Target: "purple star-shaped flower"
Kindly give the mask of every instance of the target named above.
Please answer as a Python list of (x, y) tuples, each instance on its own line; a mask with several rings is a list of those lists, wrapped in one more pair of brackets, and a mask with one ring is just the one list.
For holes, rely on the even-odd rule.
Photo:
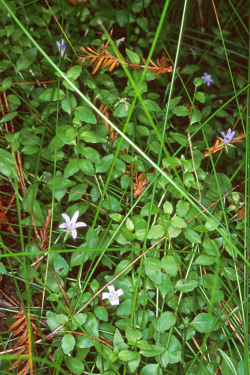
[(71, 220), (70, 221), (70, 217), (66, 214), (61, 214), (65, 220), (67, 222), (60, 225), (59, 228), (63, 228), (67, 230), (68, 233), (71, 233), (73, 238), (76, 239), (77, 235), (77, 231), (76, 228), (81, 227), (85, 227), (88, 225), (83, 222), (76, 223), (77, 220), (79, 215), (79, 211), (77, 210), (74, 214)]
[(57, 47), (59, 51), (60, 53), (61, 51), (61, 57), (63, 57), (65, 53), (66, 49), (66, 43), (64, 39), (63, 38), (61, 43), (57, 41), (56, 40)]
[(109, 299), (111, 305), (119, 305), (119, 295), (120, 297), (124, 293), (122, 289), (118, 289), (116, 292), (115, 289), (113, 285), (110, 285), (106, 287), (109, 289), (109, 293), (102, 293), (102, 299)]
[(229, 144), (234, 138), (235, 140), (234, 134), (235, 136), (235, 131), (232, 132), (230, 128), (229, 128), (226, 134), (223, 132), (221, 132), (221, 134), (223, 137), (224, 144)]
[(213, 80), (211, 75), (206, 73), (206, 71), (202, 77), (201, 75), (201, 78), (203, 82), (203, 83), (207, 83), (208, 88), (212, 82), (214, 85), (214, 80)]

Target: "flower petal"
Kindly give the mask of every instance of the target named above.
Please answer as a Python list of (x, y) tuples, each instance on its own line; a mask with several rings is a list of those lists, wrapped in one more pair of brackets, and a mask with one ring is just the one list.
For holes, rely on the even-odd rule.
[(230, 136), (231, 132), (231, 128), (229, 128), (227, 132), (227, 136)]
[(224, 132), (221, 132), (221, 134), (223, 137), (224, 138), (226, 136)]
[(231, 134), (231, 139), (235, 139), (233, 138), (235, 134), (235, 132), (234, 130)]
[(124, 291), (122, 289), (118, 289), (116, 292), (117, 295), (120, 296), (124, 294)]
[(77, 220), (79, 215), (79, 211), (77, 210), (74, 214), (71, 220), (71, 225), (74, 226), (75, 226)]
[(102, 299), (109, 299), (110, 295), (111, 294), (105, 292), (103, 293), (102, 294)]
[(85, 227), (88, 225), (83, 222), (79, 222), (75, 224), (75, 228), (81, 227)]
[(77, 233), (76, 229), (72, 229), (71, 232), (73, 238), (76, 239), (77, 235)]
[(60, 42), (56, 41), (57, 47), (60, 53), (60, 49), (61, 45)]
[(59, 225), (59, 228), (64, 228), (64, 229), (68, 227), (67, 223), (62, 223), (64, 224)]
[(111, 305), (119, 305), (119, 298), (118, 298), (114, 300), (110, 300)]
[(113, 285), (108, 285), (107, 288), (108, 288), (110, 293), (115, 293), (115, 289)]
[(60, 215), (63, 216), (63, 217), (68, 225), (69, 221), (70, 223), (70, 217), (66, 214), (65, 215), (64, 213)]

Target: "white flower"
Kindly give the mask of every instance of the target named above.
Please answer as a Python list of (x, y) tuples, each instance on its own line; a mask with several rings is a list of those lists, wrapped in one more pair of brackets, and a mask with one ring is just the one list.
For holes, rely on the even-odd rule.
[(119, 305), (119, 295), (120, 297), (124, 293), (122, 289), (118, 289), (116, 292), (115, 289), (113, 285), (110, 285), (106, 287), (109, 289), (109, 293), (102, 293), (102, 299), (109, 299), (109, 300), (112, 305)]
[(208, 88), (212, 82), (214, 85), (214, 80), (213, 80), (211, 75), (206, 73), (206, 71), (202, 77), (201, 75), (201, 78), (203, 82), (203, 83), (207, 83)]
[(71, 220), (70, 219), (68, 215), (63, 213), (62, 215), (66, 222), (60, 225), (59, 228), (65, 228), (69, 234), (70, 233), (71, 233), (73, 238), (75, 239), (77, 237), (77, 233), (76, 228), (81, 227), (85, 227), (88, 225), (83, 222), (76, 223), (77, 220), (79, 215), (79, 211), (77, 210), (74, 214)]

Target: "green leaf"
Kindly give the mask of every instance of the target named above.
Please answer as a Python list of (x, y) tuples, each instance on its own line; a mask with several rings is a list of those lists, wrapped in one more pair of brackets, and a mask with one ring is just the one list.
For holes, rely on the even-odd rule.
[(137, 129), (142, 135), (147, 136), (149, 135), (149, 129), (147, 127), (143, 126), (142, 127), (141, 125), (137, 127)]
[(121, 317), (129, 315), (130, 317), (132, 312), (133, 306), (133, 300), (131, 299), (127, 299), (121, 303), (117, 310), (117, 316), (121, 316)]
[(112, 217), (110, 218), (116, 221), (119, 222), (122, 220), (123, 216), (120, 214), (116, 213), (113, 213), (108, 215), (110, 216), (108, 217)]
[(77, 102), (74, 96), (73, 96), (70, 92), (69, 97), (70, 98), (66, 97), (61, 100), (61, 103), (62, 109), (70, 115), (71, 115), (74, 108), (76, 107), (77, 103)]
[[(213, 193), (216, 197), (219, 197), (218, 186), (219, 183), (219, 186), (221, 195), (225, 195), (224, 194), (232, 189), (232, 185), (229, 178), (224, 174), (220, 173), (216, 173), (216, 177), (215, 175), (208, 175), (206, 178), (204, 182)], [(218, 180), (218, 184), (217, 183)]]
[(166, 273), (169, 274), (174, 277), (177, 275), (178, 270), (178, 266), (174, 257), (170, 255), (166, 255), (168, 256), (164, 256), (161, 260), (161, 264)]
[(181, 218), (177, 216), (175, 216), (171, 218), (170, 222), (173, 227), (180, 228), (186, 228), (187, 226), (186, 222)]
[(80, 134), (80, 138), (89, 143), (101, 143), (103, 142), (100, 136), (99, 136), (93, 132), (91, 131), (84, 131)]
[(72, 160), (67, 164), (67, 165), (64, 171), (64, 176), (62, 177), (67, 178), (73, 175), (79, 171), (78, 160), (76, 159)]
[(155, 345), (151, 345), (151, 349), (149, 350), (140, 350), (140, 354), (146, 357), (154, 357), (158, 355), (159, 355), (165, 351), (165, 348), (162, 346)]
[(137, 17), (137, 21), (136, 19), (138, 25), (144, 30), (148, 27), (148, 19), (145, 17), (139, 17), (138, 19)]
[(15, 95), (10, 94), (10, 95), (7, 96), (7, 100), (11, 103), (15, 105), (21, 105), (21, 102), (19, 98)]
[(87, 123), (93, 124), (97, 124), (97, 120), (95, 116), (89, 108), (81, 106), (79, 106), (74, 110), (74, 114), (78, 119)]
[(126, 48), (126, 52), (128, 57), (130, 61), (138, 65), (139, 63), (140, 65), (140, 59), (138, 55), (134, 52)]
[(190, 242), (195, 243), (201, 243), (201, 238), (199, 234), (193, 230), (192, 230), (188, 228), (183, 231), (183, 232), (185, 236)]
[(195, 95), (196, 99), (202, 103), (205, 103), (205, 94), (202, 92), (197, 92)]
[(204, 333), (208, 333), (214, 324), (216, 319), (216, 317), (206, 313), (199, 313), (194, 319), (191, 324), (198, 332)]
[(172, 111), (172, 113), (178, 116), (189, 116), (189, 110), (184, 106), (176, 106)]
[(22, 149), (22, 153), (26, 155), (32, 155), (38, 153), (39, 148), (36, 146), (26, 146)]
[(170, 311), (168, 311), (163, 313), (162, 313), (158, 321), (157, 329), (159, 332), (163, 332), (166, 331), (176, 323), (176, 317), (174, 313)]
[(137, 342), (137, 347), (141, 348), (139, 349), (147, 350), (151, 350), (151, 346), (148, 342), (144, 340), (141, 340)]
[(84, 147), (81, 152), (82, 156), (84, 156), (84, 157), (92, 162), (97, 163), (100, 161), (100, 155), (98, 151), (90, 147)]
[[(59, 293), (61, 290), (55, 277), (51, 271), (49, 270), (47, 274), (46, 284), (47, 286), (52, 292)], [(64, 285), (64, 284), (63, 280), (60, 275), (57, 275), (57, 277), (62, 285), (63, 287)]]
[(123, 103), (119, 105), (118, 106), (115, 110), (113, 114), (116, 117), (127, 117), (129, 113), (129, 110), (130, 104), (127, 104), (127, 106)]
[(94, 346), (94, 345), (88, 337), (83, 336), (79, 336), (78, 335), (77, 340), (76, 346), (80, 348), (89, 348), (93, 346)]
[(191, 205), (187, 202), (182, 200), (179, 200), (176, 206), (176, 212), (178, 216), (183, 217), (186, 215), (189, 210), (190, 206)]
[(49, 89), (43, 92), (39, 97), (39, 99), (46, 101), (57, 101), (57, 99), (60, 100), (65, 97), (65, 95), (61, 89), (55, 88), (57, 89)]
[(56, 314), (55, 316), (59, 323), (60, 322), (62, 324), (66, 324), (64, 323), (68, 322), (68, 316), (67, 316), (63, 314)]
[[(141, 357), (139, 353), (138, 352), (134, 352), (135, 356), (133, 359), (128, 361), (128, 364), (130, 372), (135, 372), (135, 371), (139, 365), (141, 361)], [(118, 356), (119, 358), (119, 355)]]
[(198, 281), (194, 280), (187, 279), (181, 280), (183, 279), (179, 280), (178, 280), (175, 286), (176, 289), (178, 290), (186, 293), (193, 290), (194, 289), (198, 286)]
[(87, 319), (87, 314), (85, 313), (79, 313), (73, 317), (72, 320), (73, 324), (78, 328), (77, 322), (81, 327), (86, 321)]
[(170, 215), (172, 213), (173, 209), (173, 207), (171, 203), (167, 201), (166, 201), (163, 206), (163, 208), (164, 212)]
[(181, 73), (184, 74), (188, 74), (190, 75), (199, 70), (200, 70), (200, 66), (199, 65), (189, 64), (191, 65), (187, 65), (182, 69)]
[(77, 65), (72, 67), (66, 72), (66, 77), (68, 78), (72, 78), (74, 80), (78, 78), (82, 71), (82, 67), (81, 65)]
[(16, 64), (16, 73), (18, 73), (22, 70), (26, 69), (35, 61), (37, 53), (37, 48), (30, 48), (25, 52), (23, 53), (17, 61)]
[(75, 358), (71, 356), (66, 356), (65, 359), (66, 364), (71, 373), (75, 374), (76, 375), (80, 375), (84, 373), (84, 364), (77, 358)]
[(149, 112), (150, 111), (161, 111), (161, 109), (156, 102), (153, 101), (149, 99), (145, 99), (147, 100), (144, 100), (144, 104), (145, 104)]
[(216, 262), (217, 258), (213, 256), (204, 254), (203, 254), (199, 256), (198, 257), (195, 261), (195, 264), (200, 265), (211, 265)]
[(5, 78), (2, 82), (2, 86), (3, 90), (7, 90), (10, 86), (11, 88), (12, 82), (12, 81), (11, 77), (9, 77)]
[(140, 372), (140, 375), (162, 375), (162, 371), (159, 364), (149, 364), (145, 366), (144, 366)]
[(125, 344), (124, 340), (119, 330), (116, 328), (113, 339), (113, 346), (118, 348), (118, 350), (121, 350), (127, 348), (127, 344)]
[(47, 185), (49, 189), (53, 190), (53, 189), (57, 190), (58, 189), (67, 188), (76, 184), (76, 183), (67, 179), (63, 177), (54, 177), (49, 181)]
[(85, 329), (89, 335), (94, 337), (99, 338), (99, 333), (97, 320), (94, 314), (90, 312), (88, 312), (87, 315), (88, 317), (86, 322), (84, 326)]
[(74, 79), (72, 78), (68, 78), (69, 82), (65, 80), (62, 81), (64, 82), (62, 82), (65, 88), (69, 89), (67, 90), (75, 91), (75, 88), (79, 89), (79, 83), (78, 81), (74, 81)]
[(127, 350), (121, 350), (118, 355), (118, 358), (121, 360), (126, 361), (130, 361), (136, 358), (137, 357), (135, 352), (134, 352)]
[(200, 122), (202, 117), (202, 114), (200, 110), (196, 109), (196, 110), (191, 112), (190, 121), (191, 125), (195, 123)]
[[(170, 132), (171, 137), (177, 142), (182, 145), (185, 145), (183, 144), (187, 143), (188, 138), (184, 134), (178, 133), (176, 133)], [(176, 161), (177, 164), (179, 162), (180, 164), (180, 159), (177, 163), (177, 160)]]
[(182, 98), (183, 97), (179, 96), (170, 100), (169, 109), (170, 110), (174, 108), (180, 101)]
[(51, 311), (47, 311), (46, 314), (47, 324), (48, 324), (50, 329), (52, 330), (50, 331), (53, 331), (61, 325), (61, 324), (56, 318), (56, 314)]
[(144, 266), (148, 268), (152, 271), (158, 271), (162, 269), (161, 262), (160, 260), (152, 257), (147, 257), (144, 261)]
[(94, 309), (94, 312), (97, 318), (103, 321), (107, 322), (108, 320), (108, 314), (107, 309), (103, 306), (99, 306)]
[(198, 77), (193, 80), (195, 81), (193, 81), (195, 86), (198, 87), (202, 85), (203, 83), (203, 82), (200, 77)]
[(133, 222), (129, 217), (126, 221), (126, 225), (128, 229), (128, 230), (133, 231), (134, 229), (134, 223)]
[(25, 211), (29, 211), (33, 206), (36, 196), (38, 189), (38, 187), (33, 185), (30, 185), (26, 190), (23, 197), (23, 207)]
[(73, 126), (65, 125), (58, 127), (58, 139), (64, 143), (67, 144), (72, 145), (76, 144), (76, 138), (78, 134), (78, 133), (74, 128)]
[(11, 112), (13, 113), (9, 113), (2, 117), (0, 121), (0, 123), (9, 121), (16, 117), (18, 113), (19, 112)]
[(81, 171), (86, 174), (89, 175), (94, 175), (95, 173), (95, 171), (92, 163), (88, 160), (82, 159), (84, 160), (79, 160), (78, 164)]
[(236, 359), (232, 357), (229, 357), (225, 352), (220, 349), (218, 349), (223, 359), (221, 365), (221, 370), (223, 375), (239, 375), (239, 372), (237, 372), (238, 364)]
[(66, 276), (69, 270), (69, 266), (65, 259), (59, 255), (58, 255), (56, 259), (53, 264), (55, 272), (59, 274), (59, 275), (63, 277)]
[(79, 200), (86, 191), (88, 186), (86, 183), (82, 183), (84, 184), (79, 184), (73, 187), (70, 192), (69, 195), (69, 202)]
[(0, 274), (7, 274), (7, 272), (6, 268), (2, 262), (0, 262)]
[(126, 337), (128, 341), (129, 341), (131, 345), (135, 345), (138, 340), (142, 337), (142, 333), (138, 330), (134, 330), (132, 327), (128, 326), (127, 328), (126, 326)]
[(149, 230), (147, 238), (150, 239), (157, 239), (163, 237), (165, 234), (165, 230), (163, 226), (159, 225), (156, 225), (154, 226)]
[(96, 172), (99, 173), (103, 173), (107, 172), (110, 168), (112, 164), (114, 159), (114, 155), (113, 154), (109, 154), (101, 159), (100, 163), (97, 163), (96, 166)]
[(12, 173), (14, 164), (14, 158), (12, 154), (2, 149), (0, 149), (0, 172), (8, 177), (10, 177)]

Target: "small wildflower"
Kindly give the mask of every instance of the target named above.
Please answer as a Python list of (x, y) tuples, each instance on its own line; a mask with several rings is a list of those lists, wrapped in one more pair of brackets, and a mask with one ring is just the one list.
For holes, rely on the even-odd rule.
[(62, 215), (66, 222), (60, 225), (59, 228), (63, 228), (66, 229), (68, 233), (71, 233), (73, 238), (76, 239), (77, 235), (77, 233), (76, 228), (81, 227), (85, 227), (88, 225), (83, 222), (76, 223), (77, 220), (79, 215), (79, 211), (77, 210), (74, 214), (71, 220), (70, 219), (68, 215), (63, 213)]
[(128, 110), (128, 106), (129, 102), (128, 104), (128, 98), (122, 98), (121, 100), (120, 98), (120, 103), (124, 103), (125, 104), (125, 108), (127, 112)]
[(61, 51), (61, 57), (63, 57), (65, 53), (66, 49), (66, 43), (63, 38), (61, 43), (57, 41), (56, 40), (57, 47), (59, 51), (60, 53)]
[(116, 292), (115, 289), (113, 285), (110, 285), (106, 287), (109, 289), (109, 293), (102, 293), (102, 299), (109, 299), (111, 305), (119, 305), (119, 295), (120, 297), (124, 293), (122, 289), (118, 289)]
[(203, 82), (203, 83), (207, 83), (208, 88), (212, 82), (213, 85), (214, 84), (214, 80), (213, 80), (211, 75), (206, 73), (206, 71), (202, 77), (201, 75), (201, 78)]
[(121, 38), (116, 41), (117, 46), (121, 45), (119, 44), (125, 41), (127, 39), (124, 37)]
[(198, 48), (194, 48), (193, 51), (194, 56), (198, 51)]
[(235, 131), (232, 132), (230, 128), (229, 128), (226, 134), (223, 132), (221, 132), (222, 137), (223, 135), (223, 140), (224, 144), (229, 144), (234, 138), (235, 140), (234, 134), (235, 136)]

